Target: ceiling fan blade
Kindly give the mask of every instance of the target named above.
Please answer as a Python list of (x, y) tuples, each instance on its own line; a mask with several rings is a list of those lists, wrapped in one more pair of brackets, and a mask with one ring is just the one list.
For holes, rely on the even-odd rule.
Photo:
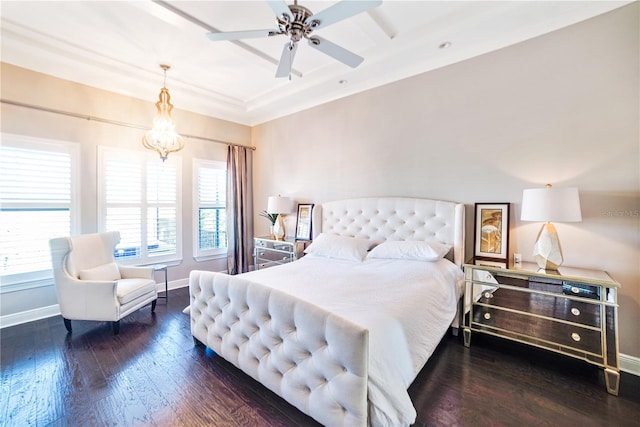
[(296, 43), (286, 42), (283, 49), (276, 73), (276, 78), (288, 77), (290, 75), (294, 58), (296, 53), (298, 44)]
[(314, 48), (353, 68), (355, 68), (363, 62), (364, 58), (323, 38), (317, 36), (309, 37), (309, 45)]
[(243, 31), (221, 32), (210, 32), (206, 34), (208, 38), (213, 41), (236, 40), (242, 39), (255, 38), (266, 37), (280, 34), (279, 30), (267, 29), (262, 30), (247, 30)]
[[(372, 0), (360, 1), (344, 0), (307, 18), (307, 24), (311, 25), (314, 30), (325, 27), (355, 15), (376, 7), (382, 4), (382, 0)], [(313, 25), (315, 21), (317, 24)]]
[(286, 2), (282, 0), (267, 0), (267, 2), (274, 12), (278, 18), (283, 15), (287, 15), (291, 21), (293, 21), (293, 17), (289, 8)]

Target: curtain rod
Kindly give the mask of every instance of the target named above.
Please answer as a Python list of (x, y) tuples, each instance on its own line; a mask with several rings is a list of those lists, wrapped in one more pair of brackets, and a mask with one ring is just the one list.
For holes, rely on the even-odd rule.
[[(0, 103), (21, 107), (47, 112), (57, 114), (104, 123), (137, 129), (146, 130), (150, 128), (144, 126), (118, 121), (87, 115), (64, 111), (15, 101), (0, 99)], [(239, 144), (193, 135), (179, 134), (182, 136), (187, 138), (196, 139), (232, 146), (247, 148), (255, 151), (257, 147)]]

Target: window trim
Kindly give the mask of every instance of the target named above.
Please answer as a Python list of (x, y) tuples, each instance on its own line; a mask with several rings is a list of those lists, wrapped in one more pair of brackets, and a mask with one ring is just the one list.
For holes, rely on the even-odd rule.
[[(1, 132), (0, 136), (3, 146), (25, 148), (42, 151), (65, 153), (70, 155), (70, 200), (69, 206), (70, 216), (70, 234), (75, 235), (80, 233), (81, 206), (80, 201), (81, 190), (80, 173), (80, 144), (76, 142), (28, 136)], [(0, 276), (0, 294), (45, 286), (52, 286), (53, 269), (39, 270), (27, 273), (22, 273)]]
[[(176, 169), (176, 253), (174, 254), (131, 259), (118, 258), (116, 262), (126, 265), (148, 265), (161, 264), (178, 265), (183, 261), (183, 249), (182, 204), (182, 157), (174, 153), (165, 161), (175, 165)], [(156, 153), (105, 146), (98, 146), (97, 159), (97, 222), (98, 231), (102, 232), (106, 231), (106, 177), (105, 162), (108, 157), (108, 153), (113, 153), (117, 156), (123, 156), (132, 157), (143, 163), (161, 161)], [(147, 215), (142, 215), (141, 219), (144, 229), (141, 235), (142, 240), (146, 240), (147, 231)], [(140, 206), (147, 206), (146, 197), (146, 192), (142, 190)], [(147, 168), (143, 166), (143, 180), (147, 180)]]
[(219, 169), (227, 170), (227, 166), (225, 161), (194, 158), (192, 162), (193, 167), (192, 177), (193, 229), (193, 259), (198, 262), (227, 258), (227, 248), (212, 249), (206, 250), (200, 250), (199, 245), (199, 212), (200, 206), (198, 189), (199, 169), (203, 167), (213, 167)]

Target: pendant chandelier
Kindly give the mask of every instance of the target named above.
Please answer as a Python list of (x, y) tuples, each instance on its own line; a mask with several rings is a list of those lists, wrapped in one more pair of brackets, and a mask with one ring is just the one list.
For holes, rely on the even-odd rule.
[(171, 111), (173, 106), (170, 102), (170, 95), (166, 85), (166, 73), (170, 66), (162, 64), (160, 66), (164, 71), (164, 83), (159, 95), (159, 101), (155, 104), (157, 109), (157, 114), (153, 121), (153, 128), (145, 133), (142, 139), (142, 143), (145, 148), (157, 151), (164, 163), (169, 153), (181, 150), (184, 146), (184, 140), (175, 130), (175, 125), (171, 117)]

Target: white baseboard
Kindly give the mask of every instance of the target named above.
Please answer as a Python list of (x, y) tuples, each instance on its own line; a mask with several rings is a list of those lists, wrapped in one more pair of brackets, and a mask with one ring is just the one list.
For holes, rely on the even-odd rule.
[[(3, 316), (0, 316), (0, 329), (17, 325), (41, 319), (55, 316), (60, 314), (59, 306), (57, 304), (49, 306)], [(624, 354), (619, 354), (620, 370), (633, 375), (640, 376), (640, 357), (637, 357)], [(187, 287), (189, 284), (188, 278), (168, 282), (168, 286), (169, 290)], [(158, 283), (158, 292), (164, 292), (164, 283)]]
[[(190, 279), (186, 278), (184, 279), (176, 280), (168, 282), (168, 289), (171, 290), (186, 287), (190, 286), (189, 285), (189, 280)], [(165, 287), (164, 282), (158, 282), (157, 285), (157, 291), (159, 292), (163, 292), (165, 291)]]
[(640, 358), (624, 354), (619, 354), (620, 367), (621, 371), (635, 375), (640, 377)]
[[(0, 329), (46, 318), (55, 316), (60, 314), (59, 306), (56, 304), (54, 305), (48, 306), (2, 316), (0, 316)], [(168, 289), (171, 290), (186, 287), (189, 285), (188, 278), (168, 282)], [(158, 288), (158, 292), (164, 292), (165, 288), (164, 283), (157, 283)]]
[(0, 329), (17, 325), (41, 319), (55, 316), (60, 314), (59, 305), (53, 305), (11, 314), (3, 316), (0, 316)]

